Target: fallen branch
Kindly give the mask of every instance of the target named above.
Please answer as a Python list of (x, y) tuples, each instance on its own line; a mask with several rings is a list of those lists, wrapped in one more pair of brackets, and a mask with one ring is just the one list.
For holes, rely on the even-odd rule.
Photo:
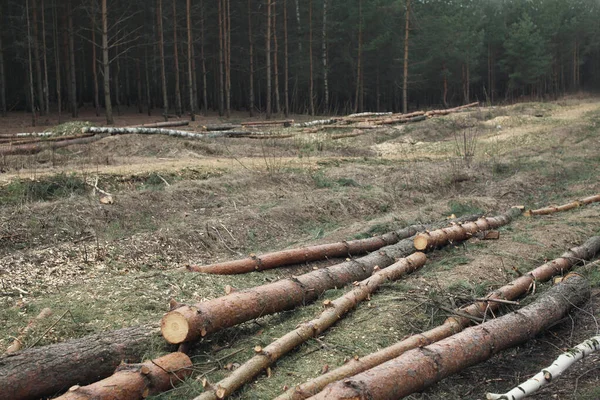
[(596, 351), (600, 350), (600, 335), (591, 338), (562, 354), (554, 361), (554, 363), (523, 383), (519, 385), (515, 388), (504, 394), (487, 393), (486, 398), (489, 400), (519, 400), (531, 395), (543, 387), (549, 384), (561, 375), (576, 362)]
[(308, 322), (302, 323), (299, 327), (276, 340), (266, 347), (257, 349), (255, 356), (239, 367), (226, 378), (215, 384), (212, 389), (198, 396), (193, 400), (213, 400), (222, 399), (230, 395), (280, 358), (309, 339), (319, 335), (335, 323), (360, 302), (366, 299), (380, 287), (384, 282), (396, 280), (407, 274), (411, 273), (422, 267), (426, 261), (426, 256), (422, 253), (415, 253), (408, 257), (400, 260), (387, 268), (377, 271), (370, 277), (357, 284), (355, 288), (332, 302), (328, 300), (324, 303), (326, 308), (320, 316)]
[(573, 307), (583, 303), (590, 298), (590, 288), (588, 282), (582, 277), (573, 273), (558, 285), (548, 290), (546, 294), (532, 304), (519, 310), (477, 326), (469, 328), (462, 332), (430, 345), (409, 351), (396, 358), (348, 379), (331, 384), (313, 398), (314, 400), (331, 399), (397, 399), (422, 390), (435, 383), (470, 366), (481, 363), (499, 352), (528, 340), (564, 318)]
[(56, 344), (28, 349), (0, 357), (0, 388), (10, 388), (10, 400), (38, 399), (64, 391), (76, 384), (85, 385), (110, 376), (122, 361), (129, 362), (138, 362), (159, 336), (157, 327), (146, 325), (97, 334)]
[(183, 120), (181, 121), (173, 121), (161, 122), (145, 124), (129, 126), (128, 128), (160, 128), (171, 127), (188, 126), (190, 122), (189, 120)]
[(441, 246), (447, 244), (468, 239), (474, 234), (480, 231), (484, 231), (498, 228), (511, 222), (516, 217), (520, 215), (522, 211), (520, 208), (512, 208), (504, 214), (490, 218), (481, 218), (476, 221), (463, 224), (456, 224), (450, 227), (422, 233), (415, 236), (414, 243), (416, 249), (421, 251)]
[(600, 251), (600, 237), (596, 236), (589, 239), (581, 246), (570, 249), (560, 257), (544, 264), (498, 289), (472, 304), (458, 310), (462, 313), (470, 317), (450, 317), (441, 325), (423, 333), (412, 336), (393, 345), (358, 359), (354, 359), (339, 367), (291, 389), (275, 400), (298, 400), (307, 398), (316, 394), (325, 388), (329, 384), (360, 373), (399, 356), (412, 349), (428, 345), (448, 337), (461, 331), (471, 324), (471, 317), (483, 319), (488, 317), (488, 314), (499, 309), (499, 303), (509, 302), (526, 294), (533, 286), (536, 281), (541, 282), (548, 281), (554, 276), (563, 274), (582, 261), (594, 258)]
[(408, 227), (370, 238), (325, 244), (280, 251), (257, 256), (252, 254), (249, 258), (204, 266), (190, 266), (186, 267), (188, 271), (216, 274), (237, 274), (276, 268), (283, 266), (303, 263), (338, 257), (344, 257), (369, 253), (412, 236), (421, 230), (426, 229), (424, 225), (413, 225)]
[(5, 355), (21, 350), (23, 346), (23, 342), (29, 332), (35, 328), (41, 320), (48, 318), (52, 314), (52, 310), (49, 308), (44, 308), (35, 318), (30, 320), (26, 327), (22, 330), (5, 352)]
[(600, 194), (595, 195), (587, 197), (583, 199), (574, 201), (560, 206), (552, 206), (535, 210), (529, 210), (525, 212), (525, 216), (546, 215), (569, 210), (573, 209), (596, 202), (600, 202)]
[(86, 386), (73, 386), (63, 395), (55, 399), (64, 400), (87, 400), (100, 399), (121, 400), (144, 399), (149, 396), (165, 392), (179, 384), (192, 373), (192, 362), (186, 354), (179, 352), (175, 352), (162, 357), (139, 364), (121, 364), (112, 376)]
[(405, 239), (395, 244), (385, 247), (366, 256), (295, 277), (260, 286), (192, 305), (184, 305), (166, 314), (161, 320), (161, 329), (163, 336), (169, 343), (176, 344), (195, 341), (209, 334), (259, 317), (294, 308), (299, 305), (314, 301), (325, 291), (335, 287), (341, 287), (349, 283), (365, 279), (371, 275), (375, 267), (385, 268), (393, 263), (395, 259), (405, 257), (414, 252), (413, 240)]

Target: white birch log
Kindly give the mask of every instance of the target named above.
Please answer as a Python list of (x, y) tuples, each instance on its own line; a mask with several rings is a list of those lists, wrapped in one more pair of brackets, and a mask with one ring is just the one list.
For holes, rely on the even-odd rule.
[(296, 127), (309, 127), (323, 125), (329, 125), (337, 123), (341, 119), (339, 118), (334, 118), (330, 119), (327, 119), (310, 121), (308, 122), (299, 123), (295, 123), (291, 126)]
[(554, 361), (554, 363), (520, 385), (506, 393), (502, 394), (487, 393), (486, 398), (489, 400), (519, 400), (531, 395), (557, 378), (576, 362), (596, 351), (600, 350), (600, 334), (591, 338), (562, 354)]
[(106, 133), (111, 135), (124, 134), (155, 134), (196, 139), (224, 137), (253, 135), (260, 134), (260, 132), (240, 131), (209, 131), (201, 133), (197, 133), (188, 131), (177, 130), (156, 128), (142, 128), (114, 127), (87, 127), (82, 129), (82, 133)]
[(346, 118), (354, 118), (371, 117), (375, 117), (392, 115), (394, 113), (390, 112), (366, 112), (362, 113), (352, 114), (346, 116)]

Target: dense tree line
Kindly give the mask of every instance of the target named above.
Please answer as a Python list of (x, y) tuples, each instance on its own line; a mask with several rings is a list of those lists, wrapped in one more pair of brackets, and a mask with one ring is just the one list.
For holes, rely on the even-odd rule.
[(198, 113), (213, 109), (226, 116), (233, 110), (273, 113), (342, 113), (367, 110), (394, 110), (463, 103), (475, 100), (495, 102), (520, 98), (554, 97), (571, 91), (600, 89), (600, 1), (596, 0), (139, 0), (5, 0), (0, 3), (0, 111), (32, 109), (42, 114), (59, 109), (75, 115), (84, 104), (94, 106), (97, 113), (105, 113), (110, 124), (113, 108), (119, 113), (124, 106), (137, 106), (140, 112), (170, 114)]

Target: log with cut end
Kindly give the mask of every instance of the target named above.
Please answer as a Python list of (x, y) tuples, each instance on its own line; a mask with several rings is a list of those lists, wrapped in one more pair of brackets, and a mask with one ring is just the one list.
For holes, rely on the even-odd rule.
[(73, 385), (65, 394), (55, 399), (66, 400), (96, 400), (100, 399), (113, 400), (133, 400), (144, 399), (150, 395), (155, 395), (166, 391), (183, 382), (183, 380), (192, 374), (192, 362), (186, 354), (179, 352), (175, 352), (156, 359), (137, 364), (123, 364), (118, 367), (114, 374), (107, 378), (86, 386)]
[(146, 325), (97, 334), (46, 346), (32, 348), (0, 357), (0, 388), (11, 388), (9, 398), (5, 397), (9, 393), (0, 391), (0, 399), (14, 400), (37, 399), (64, 391), (74, 385), (85, 385), (110, 376), (121, 362), (139, 362), (142, 357), (160, 336), (158, 328)]
[(321, 392), (310, 398), (314, 400), (335, 399), (368, 399), (372, 400), (397, 399), (410, 395), (468, 367), (485, 361), (497, 353), (528, 340), (564, 318), (572, 308), (585, 302), (590, 297), (590, 288), (588, 283), (583, 277), (573, 274), (558, 285), (550, 289), (532, 304), (517, 311), (471, 328), (435, 343), (421, 348), (411, 350), (392, 360), (350, 378), (329, 385)]
[(182, 306), (166, 314), (161, 321), (162, 336), (170, 343), (176, 344), (195, 341), (209, 334), (259, 317), (294, 308), (299, 305), (316, 300), (324, 291), (337, 287), (341, 287), (349, 283), (365, 279), (371, 275), (375, 267), (384, 268), (394, 263), (395, 259), (405, 257), (415, 252), (412, 239), (405, 239), (395, 244), (384, 247), (366, 256), (295, 277), (256, 287), (193, 305)]
[(422, 251), (458, 241), (466, 240), (476, 233), (480, 231), (495, 229), (511, 222), (513, 219), (521, 214), (521, 209), (512, 207), (509, 211), (499, 216), (487, 218), (481, 218), (476, 221), (463, 224), (456, 224), (453, 226), (419, 234), (415, 236), (414, 243), (416, 249)]
[(591, 338), (562, 354), (548, 367), (543, 370), (515, 388), (506, 393), (502, 394), (487, 393), (485, 397), (489, 400), (520, 400), (533, 394), (543, 387), (551, 383), (561, 375), (576, 362), (593, 353), (600, 350), (600, 334)]
[(152, 123), (137, 125), (130, 126), (127, 128), (160, 128), (173, 127), (188, 126), (190, 122), (189, 120), (183, 120), (179, 121), (172, 121), (162, 122)]
[(360, 302), (365, 300), (378, 289), (380, 285), (388, 281), (393, 281), (422, 267), (426, 261), (426, 256), (422, 253), (415, 253), (384, 269), (376, 271), (373, 275), (357, 284), (355, 288), (344, 295), (333, 301), (326, 300), (325, 309), (320, 316), (308, 322), (302, 323), (299, 327), (276, 340), (266, 347), (258, 349), (258, 354), (239, 367), (227, 377), (214, 385), (214, 390), (209, 390), (193, 400), (213, 400), (222, 399), (228, 396), (255, 377), (262, 371), (266, 369), (280, 358), (301, 344), (313, 337), (320, 334), (334, 324)]
[(557, 275), (562, 275), (574, 266), (584, 261), (593, 259), (600, 251), (600, 235), (589, 239), (582, 245), (569, 250), (560, 257), (544, 264), (487, 295), (483, 301), (479, 301), (458, 310), (463, 316), (456, 316), (450, 317), (441, 325), (425, 332), (412, 336), (393, 345), (360, 358), (351, 360), (347, 363), (298, 386), (292, 388), (275, 400), (298, 400), (305, 399), (318, 393), (329, 384), (360, 373), (399, 356), (407, 351), (439, 341), (461, 331), (471, 324), (471, 320), (466, 315), (478, 318), (489, 318), (499, 308), (500, 304), (497, 300), (513, 300), (527, 294), (535, 282), (545, 282)]
[(288, 265), (297, 264), (321, 260), (329, 258), (344, 257), (369, 253), (388, 245), (396, 243), (400, 240), (410, 237), (425, 229), (424, 225), (413, 225), (408, 227), (370, 238), (339, 242), (298, 248), (270, 253), (258, 256), (252, 254), (250, 258), (203, 266), (190, 266), (186, 267), (189, 271), (216, 274), (238, 274), (275, 268)]
[(38, 325), (40, 321), (45, 319), (52, 315), (52, 310), (49, 308), (44, 308), (35, 318), (30, 321), (27, 325), (19, 334), (5, 352), (5, 354), (9, 354), (21, 350), (23, 346), (23, 342), (30, 331), (34, 329)]
[(547, 215), (559, 212), (566, 211), (573, 209), (596, 202), (600, 202), (600, 194), (596, 194), (598, 195), (594, 195), (559, 206), (552, 206), (539, 209), (535, 210), (529, 210), (525, 212), (525, 216)]

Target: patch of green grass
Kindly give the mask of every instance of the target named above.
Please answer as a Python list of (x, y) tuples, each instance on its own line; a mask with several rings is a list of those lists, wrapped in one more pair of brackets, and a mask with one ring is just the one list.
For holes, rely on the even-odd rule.
[(35, 180), (17, 179), (0, 189), (0, 205), (5, 205), (45, 201), (50, 201), (75, 195), (83, 195), (89, 188), (82, 179), (74, 175), (59, 174), (52, 176), (46, 177)]
[(476, 214), (482, 214), (484, 211), (476, 205), (470, 202), (463, 202), (451, 200), (448, 204), (450, 210), (450, 214), (453, 214), (458, 217), (465, 215)]

